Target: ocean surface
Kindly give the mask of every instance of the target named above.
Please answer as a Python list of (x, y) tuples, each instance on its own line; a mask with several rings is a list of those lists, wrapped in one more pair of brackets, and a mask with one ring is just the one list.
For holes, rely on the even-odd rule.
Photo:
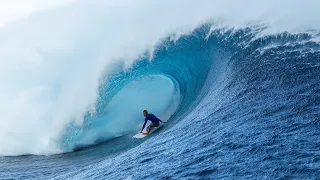
[[(290, 11), (283, 10), (281, 4), (271, 1), (269, 6), (286, 11), (289, 19), (284, 15), (278, 24), (267, 23), (271, 19), (251, 20), (246, 12), (255, 10), (256, 4), (245, 6), (249, 9), (229, 9), (217, 12), (214, 3), (206, 1), (187, 3), (177, 10), (178, 2), (162, 1), (143, 1), (133, 5), (124, 0), (120, 6), (99, 1), (81, 2), (39, 13), (0, 28), (0, 80), (1, 84), (0, 97), (1, 116), (0, 141), (0, 179), (286, 179), (320, 179), (320, 60), (319, 27), (304, 24), (316, 24), (314, 18), (302, 10), (301, 18), (294, 18), (295, 24), (282, 22), (291, 22)], [(144, 119), (141, 112), (146, 109), (168, 123), (142, 140), (132, 138), (140, 129)], [(243, 11), (243, 20), (230, 21), (223, 12), (233, 13), (236, 20)], [(269, 18), (275, 18), (280, 11), (275, 10)], [(167, 11), (163, 14), (152, 11), (156, 9)], [(293, 1), (292, 7), (299, 5), (298, 1)], [(315, 1), (306, 1), (306, 7)], [(309, 11), (320, 8), (313, 6)], [(229, 5), (221, 5), (223, 9)]]

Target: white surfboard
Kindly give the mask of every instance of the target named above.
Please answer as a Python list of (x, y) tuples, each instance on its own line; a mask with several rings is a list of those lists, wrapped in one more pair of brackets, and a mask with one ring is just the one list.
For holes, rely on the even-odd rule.
[[(147, 124), (143, 131), (143, 133), (141, 133), (140, 132), (132, 137), (133, 138), (137, 138), (138, 139), (143, 138), (147, 136), (149, 136), (144, 134), (142, 134), (147, 132), (147, 127), (152, 123), (147, 123)], [(161, 121), (158, 127), (153, 127), (150, 133), (149, 134), (150, 136), (151, 133), (159, 129), (163, 126), (163, 124)]]

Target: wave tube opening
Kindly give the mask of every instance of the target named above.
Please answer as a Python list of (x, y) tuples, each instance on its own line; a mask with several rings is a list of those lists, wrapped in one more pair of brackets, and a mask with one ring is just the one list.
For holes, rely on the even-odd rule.
[[(99, 115), (88, 117), (82, 127), (72, 124), (66, 130), (62, 144), (63, 148), (68, 151), (78, 147), (83, 147), (98, 143), (106, 140), (122, 136), (129, 133), (140, 129), (144, 119), (142, 112), (145, 108), (151, 113), (153, 113), (161, 119), (167, 121), (176, 110), (180, 103), (180, 92), (178, 87), (174, 81), (169, 76), (153, 74), (137, 78), (127, 83), (125, 82), (122, 89), (121, 89), (113, 96), (99, 113)], [(117, 86), (121, 86), (121, 83), (116, 82)]]

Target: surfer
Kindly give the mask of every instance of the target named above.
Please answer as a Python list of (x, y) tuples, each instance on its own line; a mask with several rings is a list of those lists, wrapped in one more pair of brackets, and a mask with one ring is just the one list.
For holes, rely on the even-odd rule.
[[(145, 110), (144, 109), (143, 114), (145, 117), (145, 121), (143, 125), (142, 130), (139, 132), (142, 133), (145, 135), (148, 135), (152, 129), (154, 127), (158, 127), (160, 124), (160, 122), (164, 123), (166, 122), (162, 121), (154, 115), (152, 114), (148, 114), (148, 112), (149, 111)], [(149, 119), (152, 123), (148, 126), (147, 131), (147, 133), (143, 133), (143, 129), (144, 129), (146, 124)]]

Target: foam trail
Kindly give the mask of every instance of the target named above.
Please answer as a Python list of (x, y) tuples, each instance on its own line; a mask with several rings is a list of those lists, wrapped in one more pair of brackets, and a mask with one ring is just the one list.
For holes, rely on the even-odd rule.
[(260, 1), (248, 0), (240, 2), (203, 0), (197, 1), (171, 1), (167, 0), (159, 1), (150, 1), (144, 0), (133, 3), (132, 1), (102, 1), (97, 0), (88, 2), (81, 1), (59, 8), (47, 10), (4, 26), (0, 31), (0, 116), (0, 155), (39, 154), (48, 154), (61, 152), (57, 142), (64, 128), (71, 122), (82, 123), (84, 114), (89, 110), (93, 111), (101, 76), (107, 73), (111, 64), (117, 61), (122, 61), (129, 68), (145, 51), (155, 49), (163, 38), (175, 34), (175, 38), (179, 38), (182, 34), (190, 33), (193, 29), (206, 22), (213, 21), (223, 26), (232, 27), (244, 27), (255, 24), (268, 24), (270, 32), (277, 32), (285, 30), (300, 31), (307, 29), (319, 29), (320, 25), (318, 8), (320, 1), (307, 1), (301, 2), (297, 0), (271, 1)]

